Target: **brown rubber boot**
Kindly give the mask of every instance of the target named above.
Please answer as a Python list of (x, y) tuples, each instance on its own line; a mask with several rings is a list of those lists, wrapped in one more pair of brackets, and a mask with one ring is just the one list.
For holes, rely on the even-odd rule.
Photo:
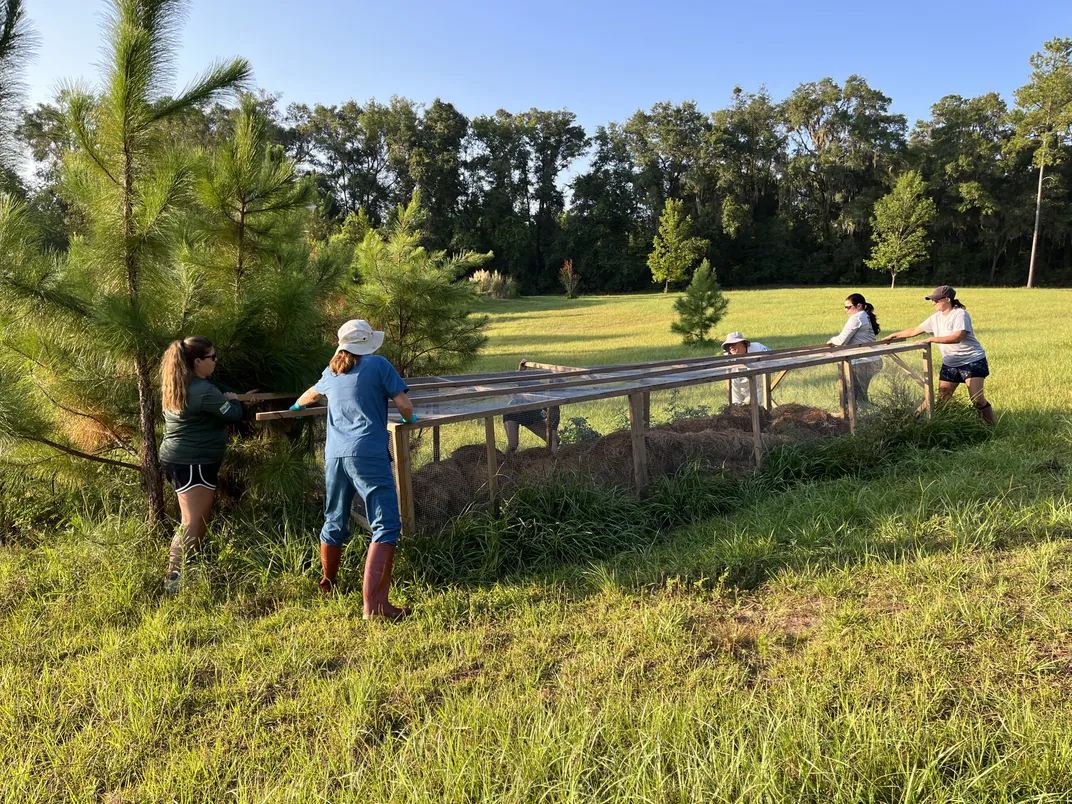
[(392, 544), (373, 542), (369, 547), (365, 566), (363, 587), (364, 609), (363, 619), (368, 620), (380, 619), (399, 620), (411, 614), (410, 609), (395, 607), (388, 601), (393, 568), (393, 561), (396, 547)]
[(319, 583), (322, 594), (329, 595), (336, 589), (336, 579), (341, 561), (342, 545), (331, 545), (321, 542), (321, 557), (323, 572), (323, 577)]
[(996, 418), (991, 404), (988, 402), (983, 406), (977, 406), (977, 411), (983, 420), (989, 425), (994, 426), (996, 423)]

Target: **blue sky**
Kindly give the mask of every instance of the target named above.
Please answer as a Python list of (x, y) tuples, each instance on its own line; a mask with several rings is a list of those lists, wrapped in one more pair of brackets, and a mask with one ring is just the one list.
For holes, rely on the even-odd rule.
[[(661, 100), (696, 100), (706, 112), (726, 105), (736, 84), (750, 91), (766, 85), (777, 101), (800, 83), (829, 76), (840, 82), (855, 72), (894, 99), (894, 109), (914, 121), (928, 115), (930, 104), (946, 94), (976, 95), (996, 89), (1011, 103), (1011, 91), (1027, 81), (1029, 56), (1053, 36), (1072, 36), (1072, 0), (1037, 0), (1031, 4), (977, 0), (883, 3), (866, 0), (716, 2), (593, 0), (522, 2), (403, 0), (376, 2), (316, 0), (192, 0), (177, 65), (180, 84), (216, 58), (242, 55), (251, 61), (258, 86), (283, 95), (283, 102), (330, 103), (401, 95), (426, 103), (440, 96), (471, 117), (504, 108), (511, 110), (569, 108), (590, 133), (600, 123), (625, 120), (631, 113)], [(95, 78), (104, 3), (99, 0), (27, 0), (28, 11), (41, 43), (27, 76), (32, 103), (50, 99), (63, 78)]]

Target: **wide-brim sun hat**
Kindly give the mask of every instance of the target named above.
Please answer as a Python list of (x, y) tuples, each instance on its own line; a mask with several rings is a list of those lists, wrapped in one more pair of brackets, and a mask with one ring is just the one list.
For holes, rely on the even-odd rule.
[(734, 331), (727, 335), (722, 344), (722, 348), (725, 350), (729, 345), (737, 343), (747, 342), (747, 340), (740, 331)]
[(336, 352), (345, 351), (358, 356), (371, 354), (377, 351), (383, 344), (385, 335), (383, 331), (375, 331), (367, 321), (359, 319), (353, 319), (344, 323), (338, 330), (338, 346)]

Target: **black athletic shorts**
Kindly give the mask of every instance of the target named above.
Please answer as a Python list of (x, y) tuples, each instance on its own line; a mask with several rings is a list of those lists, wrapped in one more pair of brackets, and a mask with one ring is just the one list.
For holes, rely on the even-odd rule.
[(195, 487), (201, 487), (213, 490), (217, 489), (219, 471), (221, 467), (221, 462), (191, 465), (162, 462), (162, 468), (165, 476), (176, 492), (181, 494)]

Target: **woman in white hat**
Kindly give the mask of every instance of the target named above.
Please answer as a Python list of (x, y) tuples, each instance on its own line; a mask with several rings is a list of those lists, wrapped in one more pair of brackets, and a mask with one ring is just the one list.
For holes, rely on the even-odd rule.
[[(727, 335), (722, 345), (724, 352), (728, 355), (742, 355), (750, 353), (769, 352), (770, 348), (758, 342), (752, 342), (745, 338), (740, 331), (734, 331)], [(750, 387), (748, 379), (743, 377), (731, 380), (731, 405), (751, 405)], [(760, 390), (761, 404), (764, 391)]]
[(394, 555), (401, 528), (398, 498), (391, 469), (387, 426), (388, 400), (392, 400), (405, 423), (417, 420), (407, 395), (408, 387), (389, 361), (373, 353), (383, 344), (384, 332), (373, 330), (365, 320), (349, 320), (338, 331), (339, 347), (318, 382), (301, 395), (292, 409), (301, 409), (326, 396), (328, 402), (327, 433), (325, 451), (326, 485), (325, 522), (320, 535), (323, 578), (320, 583), (322, 591), (329, 594), (335, 587), (343, 547), (350, 539), (349, 516), (355, 494), (361, 495), (373, 533), (366, 561), (363, 584), (364, 619), (399, 619), (410, 612), (388, 602)]

